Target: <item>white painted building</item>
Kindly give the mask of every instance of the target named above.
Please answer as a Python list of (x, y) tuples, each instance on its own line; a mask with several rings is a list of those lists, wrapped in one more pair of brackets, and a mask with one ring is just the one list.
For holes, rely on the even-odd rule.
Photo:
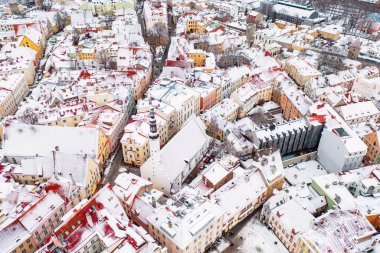
[(328, 172), (333, 173), (350, 170), (358, 168), (367, 152), (367, 146), (360, 138), (347, 124), (333, 108), (327, 104), (316, 103), (310, 107), (310, 114), (319, 115), (325, 118), (326, 122), (322, 134), (317, 152), (318, 160), (321, 164)]
[(206, 127), (199, 117), (192, 117), (174, 137), (159, 151), (159, 140), (155, 139), (150, 145), (150, 158), (145, 162), (141, 168), (141, 176), (146, 179), (152, 182), (155, 188), (165, 193), (165, 195), (170, 195), (181, 189), (183, 182), (196, 167), (208, 150), (212, 139), (206, 133)]
[(169, 105), (173, 106), (176, 110), (177, 115), (175, 119), (176, 119), (176, 126), (179, 130), (187, 120), (193, 115), (199, 115), (200, 109), (200, 94), (196, 91), (190, 87), (186, 86), (182, 80), (176, 78), (166, 77), (164, 78), (160, 78), (155, 80), (154, 84), (152, 85), (147, 93), (154, 99)]
[(125, 15), (116, 19), (112, 24), (112, 31), (118, 41), (138, 41), (142, 40), (142, 44), (144, 41), (142, 37), (142, 33), (141, 26), (138, 22), (138, 20), (137, 15), (135, 11), (131, 9), (127, 9)]
[(99, 147), (100, 130), (98, 127), (94, 128), (82, 128), (70, 127), (48, 126), (30, 125), (22, 124), (11, 124), (4, 127), (3, 140), (3, 149), (4, 155), (11, 163), (20, 164), (21, 160), (38, 156), (47, 157), (52, 157), (53, 151), (57, 151), (57, 150), (68, 153), (81, 154), (90, 154), (94, 159), (99, 158)]
[(37, 52), (27, 47), (19, 47), (14, 44), (5, 44), (0, 51), (2, 55), (3, 59), (0, 59), (0, 75), (23, 74), (28, 85), (32, 85), (33, 84), (36, 71), (35, 69), (36, 57)]
[(76, 10), (72, 10), (71, 15), (71, 24), (73, 27), (86, 26), (86, 24), (90, 24), (94, 23), (94, 17), (92, 13), (92, 10), (86, 9), (78, 9)]
[(217, 9), (219, 9), (220, 12), (223, 12), (229, 15), (233, 18), (237, 18), (238, 14), (238, 7), (235, 1), (225, 2), (227, 1), (219, 1), (221, 2), (217, 2), (214, 4)]
[(362, 122), (367, 122), (371, 120), (377, 121), (380, 115), (380, 111), (374, 103), (373, 101), (364, 101), (362, 102), (352, 103), (335, 108), (345, 121), (346, 123), (350, 125), (355, 124)]
[(29, 90), (29, 89), (23, 74), (15, 74), (11, 75), (4, 76), (0, 75), (0, 118), (3, 118), (4, 116), (13, 115), (17, 110), (21, 101), (25, 98)]
[(376, 245), (376, 231), (371, 224), (360, 211), (355, 209), (349, 210), (338, 210), (330, 210), (326, 213), (315, 219), (313, 226), (305, 233), (300, 236), (300, 242), (296, 251), (297, 252), (372, 252), (373, 247)]
[(167, 20), (168, 22), (167, 13), (167, 5), (166, 1), (154, 0), (148, 0), (144, 2), (144, 17), (146, 28), (149, 31), (154, 25), (158, 23), (162, 23), (166, 28), (168, 27)]
[(240, 222), (247, 217), (270, 197), (274, 189), (281, 189), (284, 181), (284, 170), (282, 164), (280, 153), (277, 151), (271, 154), (262, 156), (256, 161), (251, 160), (251, 164), (248, 169), (244, 170), (238, 172), (234, 171), (234, 178), (226, 183), (216, 191), (211, 194), (210, 198), (216, 201), (224, 212), (224, 219), (223, 230), (227, 232)]

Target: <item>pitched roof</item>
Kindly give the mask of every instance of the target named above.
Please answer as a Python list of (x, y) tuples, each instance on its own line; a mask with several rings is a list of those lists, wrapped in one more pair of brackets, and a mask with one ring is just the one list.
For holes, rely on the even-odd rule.
[(5, 156), (14, 156), (29, 157), (42, 156), (51, 157), (53, 151), (57, 149), (63, 152), (77, 154), (89, 154), (97, 157), (98, 153), (98, 146), (99, 130), (95, 128), (79, 128), (71, 127), (49, 126), (18, 124), (11, 124), (4, 127), (3, 150)]
[(38, 31), (32, 28), (27, 28), (26, 33), (25, 31), (24, 37), (26, 37), (32, 41), (35, 45), (40, 46), (41, 42), (42, 34)]

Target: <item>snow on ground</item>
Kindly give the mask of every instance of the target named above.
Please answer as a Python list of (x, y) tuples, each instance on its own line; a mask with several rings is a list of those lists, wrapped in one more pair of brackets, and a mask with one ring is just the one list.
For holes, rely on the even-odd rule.
[(215, 250), (211, 251), (211, 253), (221, 253), (229, 247), (230, 243), (231, 242), (229, 242), (224, 238), (222, 238), (220, 242), (217, 246)]
[(223, 253), (241, 252), (244, 253), (248, 252), (277, 253), (288, 253), (288, 251), (285, 247), (271, 230), (267, 229), (265, 225), (260, 222), (257, 217), (253, 216), (248, 222), (234, 237), (231, 241), (234, 244), (233, 247), (228, 247)]
[(124, 173), (128, 171), (128, 169), (124, 167), (120, 166), (119, 171), (119, 173)]
[(283, 122), (284, 120), (283, 116), (281, 113), (279, 114), (272, 115), (276, 118), (276, 122), (279, 123)]
[(265, 111), (269, 111), (270, 110), (279, 108), (280, 106), (276, 103), (272, 101), (269, 101), (265, 103), (264, 102), (263, 106), (262, 106)]

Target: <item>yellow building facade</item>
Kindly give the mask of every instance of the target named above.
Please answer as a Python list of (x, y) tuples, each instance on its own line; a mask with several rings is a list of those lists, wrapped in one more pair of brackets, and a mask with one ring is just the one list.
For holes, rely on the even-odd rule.
[(56, 120), (50, 121), (49, 121), (44, 125), (53, 126), (60, 126), (75, 127), (81, 122), (84, 117), (84, 113), (82, 114), (81, 114), (60, 118)]
[(11, 253), (31, 253), (35, 252), (37, 248), (36, 245), (36, 244), (32, 238), (32, 237), (30, 234), (29, 237), (25, 238), (26, 239), (21, 242), (17, 243), (13, 249), (14, 250), (8, 251)]
[(188, 57), (194, 61), (194, 66), (197, 67), (203, 67), (205, 66), (205, 62), (206, 54), (203, 50), (194, 50), (188, 53)]
[(309, 241), (307, 240), (301, 235), (298, 242), (297, 246), (295, 250), (295, 253), (319, 253), (319, 252), (315, 246)]
[(87, 156), (87, 165), (86, 172), (87, 174), (85, 187), (86, 189), (86, 193), (87, 197), (92, 196), (96, 191), (101, 179), (100, 170), (99, 164), (93, 159), (89, 156)]
[(197, 20), (191, 19), (189, 19), (186, 23), (186, 32), (189, 33), (193, 33), (198, 31), (198, 24)]
[(20, 46), (24, 47), (28, 47), (32, 49), (37, 52), (37, 55), (39, 59), (41, 59), (43, 55), (43, 45), (42, 47), (41, 43), (37, 44), (30, 39), (29, 37), (25, 36), (24, 35), (20, 43)]
[(107, 137), (101, 129), (98, 129), (99, 133), (98, 150), (98, 157), (100, 165), (102, 166), (108, 158), (111, 152), (110, 150), (110, 146), (108, 142), (108, 138)]
[[(124, 163), (128, 165), (138, 166), (138, 167), (142, 166), (145, 162), (150, 156), (150, 148), (148, 134), (147, 132), (142, 132), (142, 129), (150, 129), (142, 125), (147, 124), (143, 116), (142, 118), (135, 118), (131, 120), (137, 120), (129, 124), (125, 127), (124, 134), (121, 140), (121, 142), (123, 153)], [(158, 121), (158, 131), (160, 138), (160, 147), (164, 146), (169, 140), (169, 135), (168, 122), (156, 114), (156, 118)], [(136, 117), (140, 116), (138, 113)], [(137, 127), (140, 126), (140, 129)]]
[(89, 49), (85, 48), (87, 49), (82, 49), (78, 54), (78, 58), (81, 60), (94, 61), (95, 57), (95, 50), (93, 49)]

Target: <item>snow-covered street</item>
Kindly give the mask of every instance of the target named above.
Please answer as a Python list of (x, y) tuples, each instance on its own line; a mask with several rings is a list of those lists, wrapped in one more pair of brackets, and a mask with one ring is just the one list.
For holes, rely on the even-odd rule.
[[(250, 252), (254, 253), (258, 252), (273, 253), (287, 253), (288, 251), (285, 247), (279, 240), (274, 233), (259, 221), (259, 216), (260, 212), (257, 212), (251, 217), (244, 221), (232, 230), (235, 233), (225, 239), (232, 243), (232, 246), (228, 247), (219, 252), (220, 246), (216, 252), (224, 253), (243, 252)], [(221, 241), (220, 245), (224, 243)]]

